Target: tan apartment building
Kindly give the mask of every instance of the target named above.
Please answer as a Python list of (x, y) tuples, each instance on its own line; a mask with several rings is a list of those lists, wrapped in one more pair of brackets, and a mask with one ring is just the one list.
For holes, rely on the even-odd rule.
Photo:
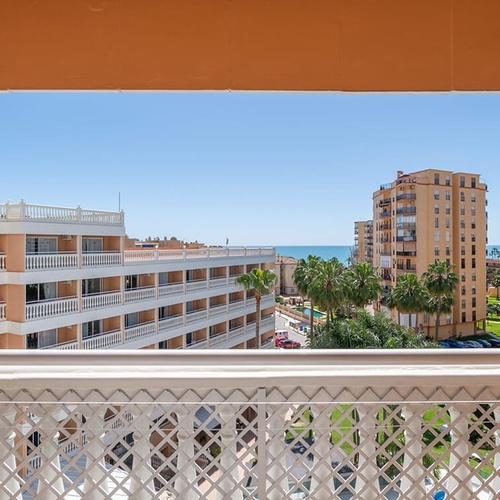
[(277, 294), (288, 296), (296, 296), (298, 293), (295, 283), (293, 279), (293, 275), (298, 264), (298, 260), (292, 257), (277, 255), (276, 258), (276, 263), (275, 270), (277, 275), (276, 290), (275, 290)]
[[(397, 276), (402, 273), (413, 272), (420, 277), (430, 263), (440, 260), (445, 260), (454, 265), (460, 281), (457, 289), (453, 311), (441, 318), (440, 336), (445, 337), (455, 334), (471, 334), (484, 327), (486, 315), (486, 250), (487, 238), (486, 187), (477, 174), (428, 169), (407, 174), (399, 171), (395, 180), (380, 187), (373, 195), (374, 245), (374, 265), (378, 268), (383, 279), (384, 290), (386, 294), (395, 286)], [(420, 314), (418, 320), (425, 332), (430, 332), (435, 323), (432, 315)], [(409, 316), (401, 314), (403, 321), (408, 324)]]
[(365, 221), (356, 221), (354, 224), (354, 254), (357, 262), (365, 262), (373, 265), (373, 220), (369, 220)]
[[(273, 269), (275, 265), (275, 248), (231, 248), (211, 247), (166, 249), (158, 248), (127, 248), (123, 212), (113, 212), (32, 205), (22, 203), (0, 205), (0, 348), (7, 349), (107, 349), (246, 348), (255, 348), (255, 331), (256, 311), (253, 291), (246, 292), (235, 284), (236, 277), (257, 267)], [(274, 294), (262, 298), (260, 331), (262, 340), (274, 336)]]

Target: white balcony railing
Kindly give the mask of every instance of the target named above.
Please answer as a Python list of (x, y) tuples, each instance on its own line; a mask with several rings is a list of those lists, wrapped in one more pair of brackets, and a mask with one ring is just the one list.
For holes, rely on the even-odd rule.
[(102, 334), (85, 338), (82, 342), (82, 349), (104, 349), (116, 346), (122, 344), (122, 340), (121, 331), (117, 330), (117, 331), (106, 332)]
[(211, 278), (210, 281), (210, 288), (213, 288), (221, 286), (226, 286), (228, 282), (228, 281), (226, 277), (223, 277), (219, 278)]
[(0, 254), (0, 272), (5, 271), (6, 269), (6, 258), (5, 254), (1, 253)]
[(184, 325), (184, 318), (182, 314), (180, 315), (174, 316), (162, 319), (160, 319), (159, 324), (159, 330), (160, 332), (164, 332), (170, 329), (176, 328)]
[(148, 322), (150, 323), (145, 323), (138, 325), (132, 326), (125, 329), (125, 342), (130, 342), (141, 338), (148, 337), (152, 336), (156, 334), (156, 326), (155, 322)]
[(99, 498), (158, 499), (294, 499), (419, 500), (441, 498), (448, 500), (493, 500), (500, 489), (500, 351), (444, 352), (440, 350), (346, 351), (206, 351), (193, 349), (177, 351), (120, 351), (108, 353), (11, 351), (0, 353), (1, 431), (0, 491), (5, 499), (48, 498), (88, 499), (95, 490)]
[(107, 292), (99, 293), (88, 295), (82, 297), (82, 310), (85, 311), (89, 310), (102, 308), (115, 306), (121, 304), (121, 292), (117, 291)]
[(0, 302), (0, 321), (2, 321), (6, 319), (6, 303), (4, 302)]
[(207, 288), (207, 282), (208, 281), (205, 279), (200, 280), (186, 281), (186, 291), (192, 291), (196, 290), (205, 289)]
[(207, 318), (207, 310), (205, 309), (200, 309), (202, 310), (191, 311), (193, 312), (188, 312), (186, 315), (186, 323), (190, 323), (199, 321)]
[(125, 303), (137, 302), (139, 301), (150, 300), (156, 298), (156, 289), (153, 285), (148, 287), (144, 287), (133, 289), (125, 290)]
[(99, 252), (95, 253), (82, 253), (82, 267), (95, 267), (112, 266), (121, 265), (122, 261), (121, 252)]
[(78, 299), (75, 297), (54, 299), (31, 303), (26, 303), (25, 312), (26, 321), (44, 318), (53, 316), (57, 316), (74, 313), (78, 312)]
[(224, 304), (223, 305), (219, 305), (211, 307), (210, 306), (209, 313), (210, 317), (214, 317), (224, 315), (227, 313), (227, 306), (228, 305)]
[(184, 289), (184, 285), (181, 281), (180, 283), (174, 283), (170, 284), (160, 285), (159, 290), (159, 296), (161, 297), (173, 294), (178, 294), (183, 293)]
[(26, 255), (25, 260), (25, 267), (27, 271), (53, 269), (63, 269), (78, 268), (78, 254), (74, 253), (55, 253), (53, 254), (40, 254)]

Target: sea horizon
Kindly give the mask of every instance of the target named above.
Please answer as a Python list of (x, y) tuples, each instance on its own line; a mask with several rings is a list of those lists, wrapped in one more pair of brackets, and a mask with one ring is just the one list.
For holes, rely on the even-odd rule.
[[(275, 247), (277, 255), (291, 257), (299, 260), (303, 258), (305, 259), (310, 255), (315, 255), (326, 260), (336, 257), (341, 262), (346, 263), (350, 255), (354, 245), (276, 245)], [(500, 245), (486, 245), (487, 252), (489, 252), (494, 248), (498, 248), (500, 251)]]

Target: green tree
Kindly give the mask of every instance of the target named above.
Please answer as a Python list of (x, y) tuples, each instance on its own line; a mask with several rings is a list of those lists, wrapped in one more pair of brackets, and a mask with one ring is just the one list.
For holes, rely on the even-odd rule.
[(490, 257), (493, 258), (500, 258), (500, 250), (497, 248), (495, 247), (489, 251)]
[(490, 275), (489, 280), (490, 285), (494, 287), (496, 290), (496, 297), (497, 301), (499, 299), (500, 279), (500, 269), (493, 269)]
[(325, 261), (320, 261), (316, 270), (314, 278), (309, 288), (309, 295), (326, 313), (326, 325), (330, 323), (333, 317), (333, 311), (339, 308), (342, 304), (345, 298), (345, 289), (342, 275), (346, 267), (335, 258)]
[(436, 318), (434, 340), (438, 341), (440, 319), (441, 313), (445, 313), (450, 312), (453, 306), (456, 287), (459, 282), (458, 276), (453, 270), (454, 266), (444, 261), (437, 261), (428, 265), (427, 271), (423, 273), (422, 280), (423, 284), (428, 291), (430, 296), (426, 307), (426, 311), (434, 313)]
[(314, 336), (314, 317), (313, 313), (314, 309), (314, 301), (310, 293), (311, 286), (316, 276), (319, 264), (324, 260), (319, 257), (314, 255), (310, 255), (305, 259), (300, 259), (292, 277), (297, 288), (298, 293), (302, 296), (309, 298), (311, 311), (310, 318), (310, 337)]
[(267, 269), (260, 269), (254, 268), (248, 273), (241, 275), (236, 279), (236, 283), (245, 290), (254, 290), (254, 294), (256, 303), (256, 327), (255, 331), (256, 347), (260, 348), (261, 344), (260, 337), (260, 330), (261, 302), (262, 296), (270, 293), (275, 285), (277, 277), (275, 273)]
[(347, 269), (343, 275), (344, 281), (344, 286), (348, 300), (355, 306), (359, 308), (363, 308), (372, 301), (376, 300), (382, 291), (382, 287), (380, 283), (381, 279), (374, 267), (367, 262), (358, 263)]
[(426, 310), (426, 305), (429, 299), (429, 293), (414, 273), (408, 273), (397, 276), (396, 285), (387, 298), (387, 306), (391, 309), (396, 309), (398, 312), (398, 323), (401, 323), (400, 318), (400, 313), (409, 313), (409, 327), (412, 327), (411, 321), (412, 313), (416, 313), (417, 316), (416, 325), (418, 324), (418, 313)]

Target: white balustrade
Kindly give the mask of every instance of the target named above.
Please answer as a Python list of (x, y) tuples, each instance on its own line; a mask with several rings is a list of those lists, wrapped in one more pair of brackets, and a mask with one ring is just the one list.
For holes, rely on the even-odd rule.
[(186, 282), (186, 290), (189, 291), (198, 290), (207, 288), (207, 281), (208, 280), (204, 279), (202, 280), (190, 281)]
[(178, 294), (183, 293), (184, 289), (184, 285), (181, 281), (181, 283), (174, 283), (162, 285), (160, 285), (159, 290), (159, 295), (160, 297), (167, 296), (173, 294)]
[(6, 270), (6, 258), (5, 254), (1, 254), (0, 252), (0, 272)]
[(160, 332), (164, 332), (170, 329), (172, 329), (176, 327), (183, 326), (184, 322), (184, 318), (183, 315), (176, 315), (178, 316), (169, 317), (162, 319), (160, 319), (159, 324), (159, 330)]
[(226, 277), (222, 277), (220, 278), (211, 278), (209, 282), (210, 289), (211, 288), (213, 288), (227, 285), (228, 281)]
[(208, 346), (208, 341), (205, 339), (197, 341), (196, 341), (190, 344), (186, 345), (185, 349), (206, 349)]
[(0, 500), (28, 498), (103, 500), (113, 495), (142, 499), (281, 499), (432, 499), (441, 490), (447, 499), (494, 500), (498, 495), (500, 464), (498, 449), (500, 413), (500, 351), (448, 352), (437, 350), (298, 351), (277, 353), (257, 350), (218, 351), (194, 350), (129, 351), (121, 350), (98, 353), (80, 351), (63, 356), (51, 351), (0, 351), (2, 403), (0, 407)]
[(156, 289), (154, 286), (150, 287), (144, 287), (133, 289), (125, 290), (125, 303), (129, 303), (147, 300), (150, 300), (156, 298)]
[(229, 311), (232, 311), (244, 308), (245, 306), (245, 301), (243, 300), (237, 300), (239, 301), (234, 301), (229, 303)]
[(193, 311), (192, 312), (188, 312), (186, 316), (186, 323), (190, 323), (202, 320), (207, 318), (207, 312), (206, 308), (201, 310)]
[(224, 315), (227, 313), (227, 306), (228, 305), (225, 304), (221, 305), (210, 307), (209, 312), (209, 316), (212, 317)]
[(67, 342), (50, 346), (44, 347), (38, 349), (47, 350), (45, 349), (65, 350), (74, 350), (78, 349), (78, 342), (74, 341), (70, 342)]
[(209, 341), (211, 350), (212, 349), (216, 349), (221, 347), (219, 346), (222, 346), (227, 343), (228, 339), (228, 334), (225, 332), (212, 337), (211, 337)]
[(134, 263), (147, 262), (156, 260), (157, 255), (154, 250), (125, 250), (124, 255), (124, 263)]
[(26, 271), (54, 269), (63, 269), (78, 268), (78, 255), (75, 253), (57, 253), (55, 254), (46, 254), (26, 255), (25, 262)]
[(121, 253), (117, 252), (99, 252), (95, 253), (82, 253), (82, 267), (93, 267), (114, 266), (121, 265), (122, 261)]
[(1, 321), (6, 319), (6, 303), (4, 302), (0, 302), (0, 321)]
[(116, 331), (106, 332), (102, 334), (85, 338), (82, 341), (82, 349), (104, 349), (108, 348), (122, 344), (121, 330)]
[(158, 260), (182, 260), (184, 257), (184, 250), (180, 249), (181, 250), (160, 250), (158, 253)]
[(84, 311), (120, 305), (122, 300), (121, 296), (121, 292), (115, 292), (106, 292), (88, 295), (82, 297), (82, 310)]
[(74, 297), (73, 298), (53, 299), (32, 303), (27, 303), (25, 309), (26, 321), (48, 317), (69, 314), (78, 312), (78, 299)]
[(129, 327), (125, 329), (125, 342), (136, 340), (142, 338), (151, 336), (156, 334), (156, 325), (153, 321), (149, 323), (142, 324), (135, 326)]

